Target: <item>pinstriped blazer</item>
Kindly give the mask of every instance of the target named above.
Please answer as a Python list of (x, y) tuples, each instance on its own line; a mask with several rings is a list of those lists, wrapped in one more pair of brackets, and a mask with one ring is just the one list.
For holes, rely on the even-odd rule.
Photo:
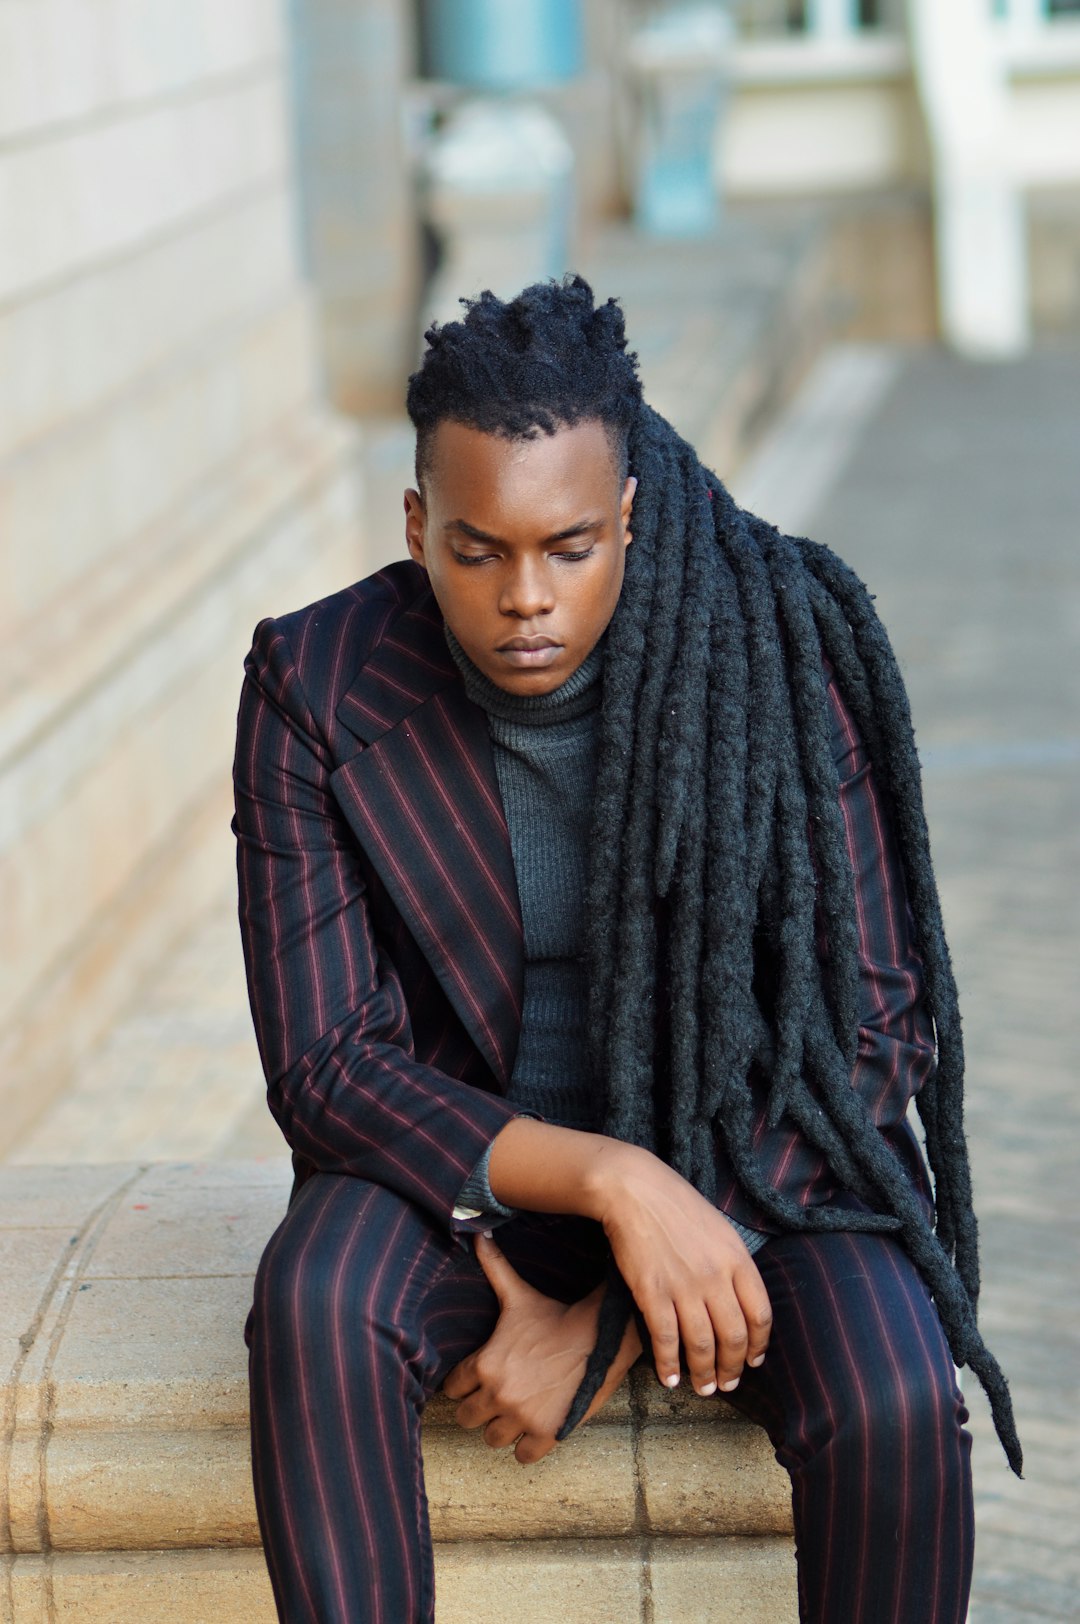
[[(396, 1190), (449, 1228), (460, 1187), (492, 1138), (516, 1110), (505, 1097), (515, 1058), (522, 1010), (523, 936), (510, 844), (484, 714), (469, 701), (445, 642), (442, 618), (422, 569), (404, 560), (297, 612), (259, 622), (248, 657), (238, 714), (234, 777), (240, 925), (252, 1013), (272, 1110), (291, 1148), (297, 1184), (316, 1170), (352, 1173)], [(922, 1162), (903, 1117), (909, 1100), (933, 1067), (933, 1030), (921, 1003), (920, 965), (910, 940), (903, 882), (863, 748), (838, 692), (830, 685), (842, 799), (857, 890), (862, 999), (860, 1046), (852, 1083), (917, 1179)], [(756, 1145), (768, 1177), (806, 1202), (828, 1200), (834, 1191), (822, 1160), (788, 1119), (766, 1130), (763, 1100)], [(745, 1198), (718, 1153), (719, 1205), (744, 1223), (773, 1228)]]

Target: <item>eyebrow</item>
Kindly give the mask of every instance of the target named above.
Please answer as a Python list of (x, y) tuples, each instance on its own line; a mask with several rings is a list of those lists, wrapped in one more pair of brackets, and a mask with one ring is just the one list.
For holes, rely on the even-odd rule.
[[(550, 544), (578, 537), (600, 529), (603, 523), (602, 518), (585, 519), (542, 538), (542, 544)], [(468, 539), (483, 543), (497, 545), (506, 545), (504, 538), (497, 537), (478, 528), (463, 519), (454, 519), (444, 526), (445, 531), (456, 531)]]

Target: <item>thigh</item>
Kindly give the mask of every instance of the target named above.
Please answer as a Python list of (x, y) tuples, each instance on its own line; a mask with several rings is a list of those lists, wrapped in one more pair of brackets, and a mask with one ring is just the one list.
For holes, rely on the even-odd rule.
[(973, 1519), (967, 1415), (940, 1320), (920, 1275), (900, 1245), (888, 1236), (849, 1233), (783, 1236), (769, 1242), (756, 1258), (773, 1305), (774, 1325), (765, 1363), (745, 1373), (731, 1401), (768, 1429), (778, 1459), (791, 1474), (802, 1618), (832, 1624), (874, 1620), (889, 1624), (954, 1624), (965, 1617), (972, 1562)]
[[(819, 1445), (821, 1436), (857, 1426), (895, 1431), (898, 1448), (904, 1449), (909, 1434), (921, 1426), (953, 1428), (961, 1405), (953, 1363), (941, 1323), (922, 1277), (900, 1244), (890, 1236), (843, 1232), (824, 1234), (786, 1234), (771, 1240), (755, 1257), (773, 1308), (774, 1324), (764, 1366), (745, 1373), (732, 1401), (774, 1431), (781, 1432), (786, 1464), (796, 1465)], [(932, 1447), (933, 1438), (927, 1436), (922, 1447)]]
[[(373, 1354), (391, 1348), (416, 1383), (413, 1396), (424, 1402), (453, 1364), (489, 1337), (499, 1314), (496, 1299), (475, 1257), (471, 1236), (448, 1232), (418, 1207), (386, 1188), (346, 1174), (316, 1173), (301, 1185), (261, 1256), (245, 1338), (257, 1356), (270, 1343), (291, 1342), (298, 1367), (336, 1348), (351, 1364), (366, 1344)], [(586, 1294), (603, 1275), (606, 1245), (599, 1225), (561, 1216), (523, 1213), (498, 1228), (500, 1245), (513, 1265), (537, 1289), (568, 1302)]]

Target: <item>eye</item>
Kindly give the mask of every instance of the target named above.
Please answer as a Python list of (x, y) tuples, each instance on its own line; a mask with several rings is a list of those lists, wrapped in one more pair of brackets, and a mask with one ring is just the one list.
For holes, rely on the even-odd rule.
[(489, 554), (485, 555), (475, 554), (464, 554), (454, 551), (453, 556), (460, 563), (466, 565), (478, 565), (486, 563), (496, 555)]
[(588, 548), (570, 552), (561, 552), (552, 554), (551, 556), (567, 562), (576, 563), (582, 561), (591, 557), (595, 550), (595, 546), (589, 546)]

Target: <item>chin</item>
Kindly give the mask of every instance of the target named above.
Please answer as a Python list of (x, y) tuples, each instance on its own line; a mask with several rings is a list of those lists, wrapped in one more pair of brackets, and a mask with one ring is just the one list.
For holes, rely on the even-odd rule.
[(508, 692), (524, 696), (545, 694), (554, 690), (571, 674), (572, 667), (565, 660), (557, 666), (527, 670), (502, 668), (485, 672), (493, 683)]

